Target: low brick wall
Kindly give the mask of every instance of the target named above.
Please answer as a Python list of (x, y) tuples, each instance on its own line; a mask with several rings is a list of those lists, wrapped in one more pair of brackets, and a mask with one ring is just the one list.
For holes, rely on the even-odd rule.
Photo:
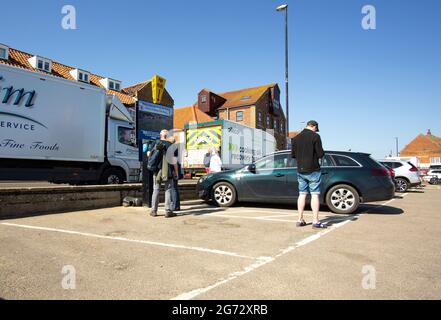
[[(0, 219), (22, 217), (48, 213), (54, 213), (94, 209), (109, 207), (121, 206), (124, 197), (129, 196), (142, 198), (142, 190), (141, 184), (127, 184), (123, 185), (85, 186), (65, 186), (24, 188), (4, 189), (0, 190)], [(181, 201), (197, 199), (194, 183), (187, 183), (179, 186)], [(164, 195), (161, 191), (160, 202), (164, 202)]]

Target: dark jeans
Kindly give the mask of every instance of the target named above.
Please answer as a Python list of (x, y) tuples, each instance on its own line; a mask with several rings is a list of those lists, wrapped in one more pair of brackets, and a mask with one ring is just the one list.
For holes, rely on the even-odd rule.
[(171, 206), (173, 210), (177, 210), (180, 209), (180, 197), (178, 185), (178, 180), (173, 180), (172, 199), (172, 201)]

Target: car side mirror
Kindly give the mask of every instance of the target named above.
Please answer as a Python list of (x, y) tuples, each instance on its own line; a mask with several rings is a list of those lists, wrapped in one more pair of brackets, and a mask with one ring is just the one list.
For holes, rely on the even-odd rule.
[(256, 173), (256, 168), (255, 164), (250, 164), (248, 167), (248, 171), (252, 173)]

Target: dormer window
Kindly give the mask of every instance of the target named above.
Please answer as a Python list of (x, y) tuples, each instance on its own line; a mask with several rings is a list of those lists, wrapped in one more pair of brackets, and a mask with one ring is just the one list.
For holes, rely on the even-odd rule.
[(42, 57), (36, 56), (31, 57), (33, 58), (28, 59), (28, 60), (32, 67), (38, 69), (42, 71), (49, 72), (49, 74), (52, 70), (52, 61), (48, 59)]
[(76, 80), (81, 82), (90, 83), (90, 73), (86, 71), (78, 69), (74, 69), (70, 71), (71, 76)]
[(8, 60), (9, 56), (9, 48), (7, 46), (0, 44), (0, 59), (4, 60)]
[(106, 79), (101, 79), (100, 82), (107, 90), (111, 90), (120, 91), (121, 89), (121, 82), (119, 81), (108, 78), (104, 78)]

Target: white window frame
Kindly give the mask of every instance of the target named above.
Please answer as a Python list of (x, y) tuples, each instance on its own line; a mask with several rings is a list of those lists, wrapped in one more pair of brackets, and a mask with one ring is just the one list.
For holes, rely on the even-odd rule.
[[(52, 72), (52, 68), (53, 64), (51, 60), (40, 56), (35, 55), (35, 56), (32, 57), (28, 59), (28, 61), (31, 65), (33, 68), (50, 73)], [(40, 69), (39, 65), (41, 61), (41, 63), (42, 67)], [(45, 68), (47, 64), (48, 68)]]
[[(85, 71), (80, 69), (74, 69), (70, 71), (71, 76), (77, 81), (86, 83), (90, 83), (90, 72)], [(86, 77), (87, 75), (87, 79), (86, 81)]]
[(430, 164), (436, 164), (434, 165), (438, 164), (441, 164), (441, 157), (430, 157)]
[[(236, 122), (243, 122), (244, 120), (244, 112), (242, 111), (237, 111), (236, 114)], [(239, 120), (238, 116), (239, 114), (241, 115), (241, 119)]]
[(0, 59), (3, 60), (9, 60), (9, 47), (8, 47), (4, 45), (0, 44), (0, 49), (4, 50), (5, 52), (5, 56), (3, 57), (4, 56), (0, 56)]
[[(103, 78), (105, 79), (101, 79), (100, 82), (107, 90), (121, 91), (122, 85), (122, 84), (120, 81), (109, 78)], [(119, 88), (120, 89), (116, 89), (116, 84), (118, 84)], [(112, 88), (111, 86), (112, 83)]]

